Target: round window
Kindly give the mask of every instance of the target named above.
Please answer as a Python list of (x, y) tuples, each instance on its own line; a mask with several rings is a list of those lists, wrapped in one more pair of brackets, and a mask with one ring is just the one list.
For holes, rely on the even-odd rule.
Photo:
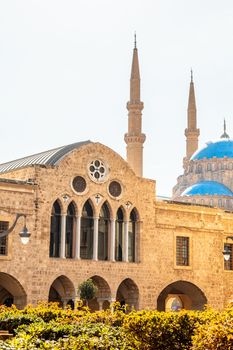
[(114, 197), (119, 197), (121, 195), (122, 189), (120, 183), (116, 181), (112, 181), (109, 186), (109, 193)]
[(108, 171), (106, 165), (101, 160), (97, 159), (95, 160), (94, 160), (89, 164), (88, 169), (89, 175), (92, 180), (96, 182), (103, 182), (105, 179), (107, 175)]
[(82, 177), (80, 176), (76, 176), (73, 180), (72, 184), (75, 191), (79, 193), (81, 193), (85, 191), (86, 187), (86, 180)]

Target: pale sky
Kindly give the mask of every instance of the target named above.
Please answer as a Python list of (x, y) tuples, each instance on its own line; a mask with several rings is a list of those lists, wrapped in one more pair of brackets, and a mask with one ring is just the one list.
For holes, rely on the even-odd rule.
[(182, 160), (185, 153), (185, 143), (184, 130), (186, 125), (188, 93), (190, 78), (190, 68), (193, 68), (198, 116), (198, 126), (201, 132), (199, 145), (203, 145), (205, 141), (219, 137), (223, 129), (223, 118), (227, 120), (227, 132), (233, 136), (233, 0), (46, 0), (0, 0), (0, 92), (1, 144), (0, 163), (60, 146), (88, 139), (103, 143), (125, 157), (124, 133), (127, 132), (127, 116), (126, 103), (129, 98), (129, 82), (133, 45), (133, 36), (136, 29), (141, 77), (141, 96), (144, 103), (143, 118), (143, 131), (147, 137), (144, 147), (144, 176), (157, 181), (157, 195), (170, 196), (178, 175), (182, 173)]

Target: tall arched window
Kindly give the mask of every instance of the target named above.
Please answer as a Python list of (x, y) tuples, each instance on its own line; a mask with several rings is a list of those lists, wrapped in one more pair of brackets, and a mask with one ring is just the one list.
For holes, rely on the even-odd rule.
[(60, 250), (61, 230), (61, 209), (59, 204), (58, 201), (55, 201), (52, 208), (51, 218), (50, 233), (50, 251), (49, 256), (52, 257), (59, 257), (60, 255)]
[(74, 233), (75, 213), (75, 209), (73, 203), (70, 203), (67, 210), (66, 223), (66, 235), (65, 254), (66, 258), (72, 258), (73, 256), (73, 241)]
[(128, 258), (129, 262), (135, 262), (135, 250), (136, 232), (136, 224), (137, 218), (135, 210), (133, 209), (130, 214), (130, 218), (128, 232)]
[(93, 216), (93, 210), (89, 201), (86, 201), (83, 208), (81, 220), (81, 226), (80, 247), (80, 255), (81, 259), (92, 259), (93, 257), (93, 227), (94, 223)]
[(110, 216), (108, 207), (106, 203), (104, 203), (101, 208), (99, 217), (98, 232), (98, 260), (108, 260), (108, 235), (110, 231), (109, 229), (110, 227)]
[(116, 220), (115, 235), (115, 260), (118, 261), (122, 261), (123, 245), (123, 212), (121, 208), (119, 208), (117, 212)]

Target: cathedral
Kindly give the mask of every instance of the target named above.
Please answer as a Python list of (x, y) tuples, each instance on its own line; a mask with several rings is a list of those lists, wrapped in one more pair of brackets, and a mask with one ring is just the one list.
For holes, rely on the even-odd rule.
[(186, 155), (184, 159), (184, 174), (179, 177), (171, 200), (157, 200), (156, 195), (156, 181), (143, 177), (143, 147), (146, 137), (142, 130), (142, 119), (143, 103), (140, 96), (140, 77), (138, 49), (134, 44), (130, 83), (130, 98), (127, 104), (128, 116), (128, 129), (124, 137), (126, 144), (126, 160), (105, 145), (87, 140), (81, 141), (8, 162), (0, 165), (0, 303), (8, 305), (14, 304), (19, 308), (42, 301), (56, 301), (63, 307), (74, 304), (79, 297), (78, 285), (90, 277), (98, 288), (97, 296), (88, 303), (91, 310), (107, 309), (114, 300), (136, 309), (148, 308), (161, 310), (202, 309), (207, 304), (217, 308), (222, 308), (233, 299), (233, 262), (232, 258), (233, 234), (232, 197), (233, 145), (225, 130), (220, 140), (207, 144), (205, 148), (198, 150), (198, 135), (193, 77), (191, 78), (188, 108), (188, 126), (185, 132), (187, 143)]

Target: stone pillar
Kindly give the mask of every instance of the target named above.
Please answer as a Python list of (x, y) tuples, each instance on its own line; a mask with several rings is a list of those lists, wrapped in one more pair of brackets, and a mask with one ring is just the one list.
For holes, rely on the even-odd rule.
[(109, 297), (110, 309), (112, 313), (114, 312), (114, 308), (113, 303), (117, 302), (116, 301), (116, 298), (115, 297), (111, 297), (110, 299)]
[(97, 261), (98, 259), (98, 228), (99, 218), (97, 217), (98, 218), (94, 218), (94, 227), (93, 244), (93, 260)]
[(66, 214), (62, 214), (61, 217), (61, 235), (60, 252), (60, 258), (65, 258), (65, 251), (66, 235)]
[(129, 223), (128, 221), (124, 221), (124, 246), (123, 261), (128, 262), (128, 229)]
[(80, 240), (81, 224), (81, 218), (82, 217), (78, 216), (76, 218), (76, 225), (75, 242), (75, 259), (80, 259)]
[(110, 242), (110, 261), (115, 261), (115, 219), (111, 219), (110, 232), (111, 237)]
[(99, 311), (103, 310), (103, 304), (104, 300), (102, 299), (97, 299), (99, 306)]

